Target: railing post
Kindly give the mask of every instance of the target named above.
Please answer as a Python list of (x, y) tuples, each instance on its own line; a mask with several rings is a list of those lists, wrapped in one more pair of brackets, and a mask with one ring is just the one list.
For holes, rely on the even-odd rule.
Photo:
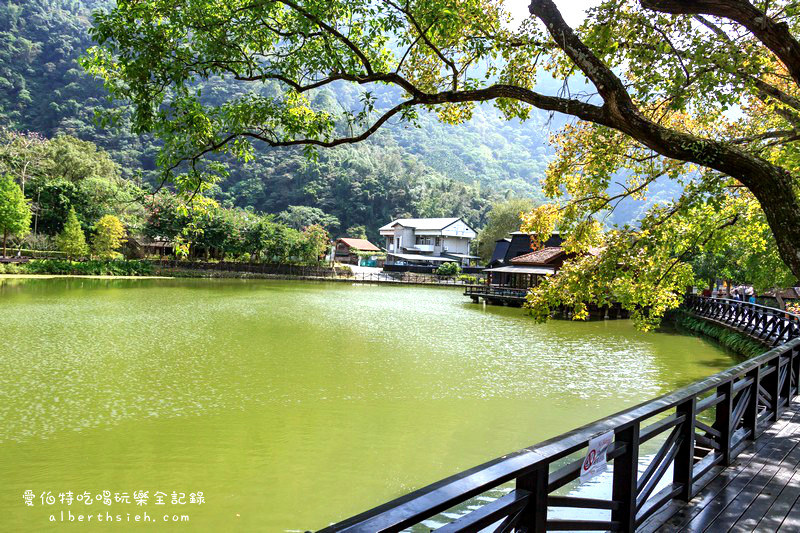
[(793, 348), (790, 353), (790, 379), (792, 382), (792, 386), (790, 390), (790, 394), (789, 401), (791, 402), (800, 392), (800, 358), (797, 348)]
[(792, 397), (792, 362), (792, 356), (793, 350), (789, 350), (785, 359), (783, 357), (779, 357), (779, 361), (784, 360), (783, 366), (785, 369), (785, 378), (782, 386), (779, 388), (781, 400), (786, 400), (786, 409), (790, 408)]
[(680, 434), (678, 442), (678, 449), (675, 458), (673, 481), (683, 485), (678, 497), (685, 501), (689, 501), (694, 496), (693, 485), (693, 474), (695, 439), (695, 422), (696, 396), (678, 405), (676, 409), (676, 415), (685, 415), (685, 419), (680, 428)]
[(780, 356), (778, 356), (768, 365), (774, 369), (765, 379), (764, 388), (770, 393), (771, 397), (769, 401), (770, 405), (771, 416), (770, 417), (772, 421), (777, 421), (779, 417), (780, 403)]
[(546, 531), (547, 513), (548, 509), (547, 504), (548, 492), (547, 494), (549, 471), (549, 465), (546, 464), (538, 466), (531, 472), (516, 479), (516, 489), (529, 491), (531, 495), (528, 503), (523, 510), (519, 521), (517, 525), (521, 529), (530, 533), (543, 533)]
[(720, 452), (723, 457), (723, 464), (728, 467), (732, 461), (731, 452), (732, 430), (733, 392), (733, 379), (717, 387), (717, 395), (726, 397), (716, 407), (716, 417), (715, 424), (716, 428), (720, 433), (719, 441), (720, 447)]
[(750, 386), (751, 388), (751, 395), (749, 399), (748, 404), (745, 408), (743, 419), (744, 428), (750, 432), (750, 439), (754, 441), (757, 437), (758, 421), (758, 406), (760, 379), (760, 365), (746, 374), (748, 378), (752, 378), (753, 382)]
[(638, 484), (639, 425), (637, 422), (629, 427), (615, 432), (615, 445), (625, 446), (622, 454), (614, 459), (612, 499), (619, 504), (618, 508), (612, 511), (612, 521), (619, 522), (621, 531), (634, 531), (636, 524), (636, 503)]

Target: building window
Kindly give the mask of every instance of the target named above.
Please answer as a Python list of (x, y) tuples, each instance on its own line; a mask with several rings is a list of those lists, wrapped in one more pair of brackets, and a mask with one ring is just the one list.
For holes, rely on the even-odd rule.
[(428, 245), (432, 244), (432, 240), (431, 237), (425, 236), (421, 236), (417, 235), (415, 241), (416, 245)]
[(435, 240), (435, 246), (437, 246), (437, 247), (441, 246), (441, 237), (436, 237)]

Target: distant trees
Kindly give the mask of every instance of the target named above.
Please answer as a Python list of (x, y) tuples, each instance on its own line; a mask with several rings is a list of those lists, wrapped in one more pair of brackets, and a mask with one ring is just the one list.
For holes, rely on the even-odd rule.
[(368, 239), (365, 226), (363, 225), (359, 225), (357, 226), (353, 226), (349, 228), (345, 231), (345, 237), (364, 239)]
[(69, 260), (85, 257), (88, 253), (89, 249), (86, 243), (85, 235), (78, 220), (75, 210), (71, 208), (68, 214), (62, 231), (57, 235), (56, 240), (59, 249), (66, 254)]
[(118, 251), (125, 241), (125, 229), (121, 221), (113, 215), (105, 215), (95, 224), (94, 229), (95, 233), (92, 240), (92, 245), (93, 253), (101, 259), (111, 259), (118, 255)]
[(0, 173), (10, 173), (21, 186), (25, 195), (31, 202), (34, 214), (33, 232), (54, 235), (60, 232), (70, 209), (74, 208), (84, 230), (89, 230), (104, 214), (112, 214), (132, 225), (136, 225), (142, 214), (142, 205), (137, 200), (142, 194), (142, 190), (129, 180), (122, 178), (120, 166), (112, 161), (108, 153), (93, 144), (68, 135), (60, 135), (48, 140), (36, 134), (16, 132), (0, 128)]
[(179, 242), (188, 256), (221, 259), (246, 259), (280, 264), (289, 263), (317, 263), (326, 252), (330, 241), (329, 233), (320, 224), (312, 224), (300, 231), (276, 220), (273, 215), (263, 215), (239, 208), (225, 208), (208, 198), (197, 197), (191, 206), (184, 204), (175, 195), (162, 194), (157, 196), (149, 210), (143, 229), (145, 235), (154, 239), (168, 239)]
[(523, 198), (513, 198), (492, 205), (487, 217), (487, 224), (480, 232), (477, 239), (478, 243), (478, 254), (483, 262), (488, 262), (492, 255), (496, 241), (505, 237), (508, 233), (519, 230), (522, 222), (520, 215), (532, 210), (536, 204), (533, 199)]
[(8, 174), (0, 174), (0, 231), (2, 234), (2, 240), (3, 256), (7, 255), (7, 241), (9, 236), (24, 236), (28, 231), (30, 226), (31, 214), (29, 205), (24, 196), (20, 187), (15, 183), (13, 178)]
[(278, 215), (278, 219), (283, 223), (295, 229), (300, 230), (312, 225), (317, 225), (334, 230), (338, 229), (339, 221), (335, 216), (328, 215), (321, 209), (303, 205), (290, 205), (287, 209)]

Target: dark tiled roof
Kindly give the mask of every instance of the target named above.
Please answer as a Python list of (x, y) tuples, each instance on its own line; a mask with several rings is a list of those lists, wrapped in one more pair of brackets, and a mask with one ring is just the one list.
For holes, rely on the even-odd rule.
[(516, 257), (511, 259), (511, 264), (529, 264), (542, 265), (547, 264), (565, 253), (562, 247), (547, 247)]

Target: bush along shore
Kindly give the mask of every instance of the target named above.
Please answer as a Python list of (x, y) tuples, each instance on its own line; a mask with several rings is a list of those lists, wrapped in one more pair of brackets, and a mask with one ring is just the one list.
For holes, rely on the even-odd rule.
[(724, 327), (694, 317), (683, 310), (677, 310), (672, 313), (675, 322), (678, 327), (689, 331), (695, 334), (705, 335), (714, 339), (720, 344), (743, 357), (748, 358), (754, 357), (763, 353), (768, 349), (765, 346), (739, 333)]
[(266, 277), (270, 276), (309, 277), (352, 276), (352, 271), (347, 267), (332, 268), (320, 266), (266, 265), (239, 263), (217, 263), (183, 262), (178, 261), (164, 262), (145, 260), (99, 260), (73, 261), (57, 259), (36, 259), (25, 262), (0, 263), (0, 274), (76, 275), (139, 276), (151, 276), (155, 275), (175, 277)]
[(434, 274), (393, 273), (388, 275), (380, 273), (368, 274), (354, 274), (349, 265), (306, 265), (227, 262), (134, 260), (104, 260), (72, 261), (56, 259), (36, 259), (26, 262), (0, 263), (0, 274), (43, 275), (122, 276), (154, 276), (180, 278), (223, 278), (323, 280), (397, 283), (410, 284), (462, 286), (478, 283), (479, 279), (471, 275), (445, 276)]
[(23, 263), (0, 263), (0, 274), (23, 274), (56, 275), (130, 276), (146, 276), (155, 275), (155, 270), (153, 264), (147, 261), (135, 260), (101, 260), (73, 261), (54, 259), (43, 259), (41, 260), (33, 260)]

